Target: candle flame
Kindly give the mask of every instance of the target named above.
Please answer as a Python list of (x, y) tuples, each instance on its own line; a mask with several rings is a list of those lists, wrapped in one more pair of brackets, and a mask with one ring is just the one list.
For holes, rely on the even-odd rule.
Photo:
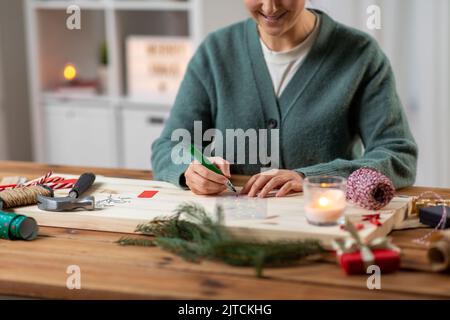
[(64, 78), (69, 81), (70, 81), (74, 80), (77, 75), (77, 71), (75, 66), (72, 64), (67, 64), (64, 68)]
[(320, 197), (319, 201), (319, 205), (322, 207), (324, 207), (328, 205), (329, 203), (329, 199), (325, 197)]

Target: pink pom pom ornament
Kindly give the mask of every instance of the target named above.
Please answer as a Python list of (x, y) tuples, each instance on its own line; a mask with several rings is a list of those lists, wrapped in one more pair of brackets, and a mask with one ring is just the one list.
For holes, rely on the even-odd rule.
[(394, 198), (395, 192), (395, 187), (390, 179), (376, 170), (371, 168), (361, 168), (352, 173), (347, 180), (347, 200), (348, 200), (361, 207), (370, 210), (379, 210), (386, 206)]

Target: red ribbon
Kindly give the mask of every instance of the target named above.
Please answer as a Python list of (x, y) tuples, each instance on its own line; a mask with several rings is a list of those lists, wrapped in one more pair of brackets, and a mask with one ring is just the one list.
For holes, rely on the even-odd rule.
[(362, 221), (370, 221), (368, 222), (378, 227), (382, 225), (382, 223), (380, 221), (380, 213), (375, 213), (377, 214), (371, 214), (363, 215), (362, 218), (363, 218)]
[(41, 180), (40, 181), (36, 180), (31, 181), (23, 185), (12, 184), (6, 185), (0, 185), (0, 191), (3, 191), (7, 189), (14, 189), (23, 186), (29, 186), (34, 185), (38, 182), (40, 182), (40, 184), (48, 185), (49, 186), (53, 189), (54, 187), (58, 187), (58, 189), (62, 189), (69, 188), (73, 187), (73, 184), (78, 180), (76, 179), (67, 179), (57, 176), (54, 177), (40, 178)]
[(8, 185), (0, 185), (0, 191), (2, 191), (6, 189), (13, 188), (17, 186), (16, 184), (12, 184)]

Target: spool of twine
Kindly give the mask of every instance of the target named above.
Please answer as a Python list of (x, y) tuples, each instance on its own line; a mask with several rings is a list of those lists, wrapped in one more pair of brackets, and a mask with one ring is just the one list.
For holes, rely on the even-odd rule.
[(437, 242), (431, 245), (428, 251), (428, 258), (431, 265), (433, 271), (437, 272), (446, 271), (450, 271), (450, 231), (445, 231), (447, 232), (443, 232), (443, 238)]
[(395, 188), (391, 180), (386, 176), (372, 168), (362, 168), (353, 172), (347, 179), (347, 200), (348, 200), (361, 207), (370, 210), (379, 210), (383, 208), (394, 198), (395, 192)]
[(4, 191), (0, 192), (0, 210), (10, 208), (37, 204), (37, 196), (39, 195), (53, 197), (53, 191), (52, 189), (42, 185), (35, 185), (37, 186), (22, 187)]

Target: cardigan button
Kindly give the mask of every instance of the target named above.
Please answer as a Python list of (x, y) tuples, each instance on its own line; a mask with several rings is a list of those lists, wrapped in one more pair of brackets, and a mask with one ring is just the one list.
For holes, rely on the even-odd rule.
[(270, 129), (274, 129), (276, 128), (278, 124), (277, 120), (273, 119), (269, 119), (268, 124), (268, 128)]
[(266, 164), (261, 167), (267, 168), (270, 168), (272, 164), (270, 160), (269, 163)]

